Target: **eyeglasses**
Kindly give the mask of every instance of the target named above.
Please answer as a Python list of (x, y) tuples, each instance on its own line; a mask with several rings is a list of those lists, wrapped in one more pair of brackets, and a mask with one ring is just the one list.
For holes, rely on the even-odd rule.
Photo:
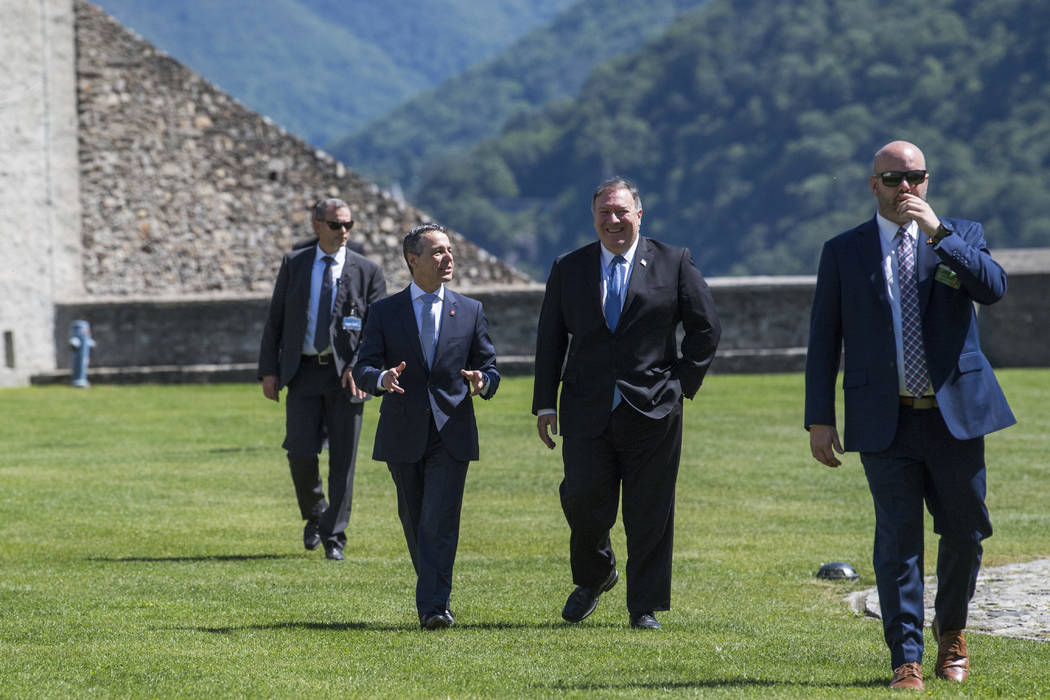
[(911, 170), (907, 171), (887, 171), (882, 173), (877, 176), (881, 179), (882, 184), (888, 187), (896, 187), (900, 185), (902, 181), (906, 179), (909, 185), (916, 186), (924, 182), (928, 174), (928, 170)]
[(354, 225), (354, 221), (353, 220), (349, 221), (326, 221), (327, 226), (330, 230), (335, 231), (345, 228), (347, 230), (351, 230)]

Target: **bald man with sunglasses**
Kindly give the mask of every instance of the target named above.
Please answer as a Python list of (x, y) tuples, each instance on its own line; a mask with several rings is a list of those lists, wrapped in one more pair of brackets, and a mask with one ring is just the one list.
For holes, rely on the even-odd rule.
[[(938, 216), (925, 198), (930, 177), (923, 153), (912, 143), (894, 140), (875, 153), (869, 185), (876, 200), (876, 217), (826, 242), (821, 255), (812, 311), (806, 370), (805, 422), (814, 459), (829, 467), (838, 467), (844, 450), (858, 451), (874, 502), (875, 520), (874, 566), (886, 642), (891, 652), (892, 688), (922, 690), (924, 506), (932, 513), (935, 532), (940, 536), (936, 568), (938, 584), (932, 628), (938, 647), (935, 671), (938, 678), (960, 683), (969, 676), (969, 657), (963, 634), (982, 556), (982, 540), (993, 534), (985, 501), (986, 481), (983, 436), (1016, 422), (979, 343), (974, 303), (994, 304), (1006, 293), (1007, 275), (991, 257), (981, 223)], [(845, 405), (844, 444), (836, 429), (835, 388), (842, 350), (846, 359), (842, 383)]]
[[(304, 521), (303, 546), (312, 551), (323, 543), (327, 560), (343, 561), (353, 490), (353, 481), (365, 392), (358, 390), (348, 370), (355, 358), (368, 304), (387, 295), (385, 280), (380, 266), (346, 247), (354, 222), (349, 204), (336, 198), (319, 201), (313, 208), (312, 225), (317, 240), (314, 246), (295, 249), (284, 256), (275, 285), (261, 341), (258, 369), (264, 396), (279, 403), (281, 389), (287, 386), (285, 448), (301, 516)], [(320, 474), (318, 458), (327, 434), (329, 453), (327, 501)]]

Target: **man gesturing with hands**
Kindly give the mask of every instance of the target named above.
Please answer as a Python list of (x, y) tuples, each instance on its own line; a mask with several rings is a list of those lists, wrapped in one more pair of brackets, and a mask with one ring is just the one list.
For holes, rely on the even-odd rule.
[(398, 511), (417, 578), (416, 606), (421, 626), (429, 630), (449, 627), (455, 623), (449, 606), (462, 500), (468, 463), (479, 458), (479, 444), (472, 397), (491, 398), (499, 386), (500, 377), (482, 303), (446, 288), (454, 273), (453, 251), (445, 229), (435, 223), (414, 227), (403, 239), (403, 254), (413, 277), (409, 287), (371, 305), (353, 375), (358, 387), (383, 397), (372, 459), (386, 462), (397, 489)]

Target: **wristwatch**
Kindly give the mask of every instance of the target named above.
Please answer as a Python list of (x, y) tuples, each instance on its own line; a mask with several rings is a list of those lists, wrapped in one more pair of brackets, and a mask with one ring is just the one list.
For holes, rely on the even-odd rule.
[(944, 238), (954, 233), (953, 229), (941, 222), (933, 235), (927, 239), (927, 243), (934, 246), (938, 245)]

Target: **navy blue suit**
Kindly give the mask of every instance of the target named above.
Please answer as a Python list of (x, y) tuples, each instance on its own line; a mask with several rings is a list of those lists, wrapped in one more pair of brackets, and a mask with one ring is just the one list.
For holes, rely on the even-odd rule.
[[(923, 501), (933, 515), (935, 531), (941, 536), (937, 567), (939, 586), (935, 606), (940, 630), (964, 629), (981, 559), (981, 540), (993, 534), (985, 504), (984, 435), (1016, 422), (980, 345), (974, 303), (996, 303), (1007, 291), (1006, 273), (990, 256), (980, 223), (946, 218), (941, 220), (955, 231), (935, 246), (928, 245), (920, 231), (916, 267), (923, 343), (928, 371), (937, 406), (926, 411), (901, 405), (894, 331), (877, 223), (875, 218), (826, 242), (821, 256), (812, 311), (806, 371), (805, 425), (835, 425), (835, 386), (843, 348), (845, 361), (842, 387), (845, 399), (844, 449), (860, 452), (875, 504), (876, 524), (874, 563), (886, 636), (894, 667), (922, 659)], [(948, 284), (948, 271), (955, 274), (956, 284)]]
[[(487, 323), (481, 303), (446, 288), (433, 366), (427, 369), (409, 288), (371, 305), (353, 375), (358, 387), (382, 396), (372, 459), (386, 462), (397, 487), (399, 515), (417, 577), (417, 609), (421, 619), (446, 610), (451, 589), (452, 571), (458, 539), (459, 521), (467, 464), (479, 458), (478, 434), (470, 388), (459, 370), (481, 370), (489, 380), (482, 399), (492, 398), (500, 382), (495, 351), (488, 334)], [(406, 365), (398, 380), (405, 393), (381, 392), (377, 384), (383, 371), (404, 361)]]

